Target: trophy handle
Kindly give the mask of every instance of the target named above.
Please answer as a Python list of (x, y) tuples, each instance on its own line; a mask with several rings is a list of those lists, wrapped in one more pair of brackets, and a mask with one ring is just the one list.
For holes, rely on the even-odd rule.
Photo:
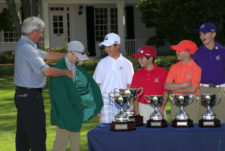
[[(150, 102), (148, 95), (144, 95), (144, 98), (149, 104)], [(147, 100), (146, 98), (147, 96)]]
[(221, 93), (218, 93), (218, 100), (217, 98), (215, 99), (219, 101), (216, 101), (215, 105), (216, 103), (216, 105), (220, 103), (221, 99), (221, 95), (222, 97)]
[(118, 88), (115, 88), (113, 91), (115, 97), (117, 93), (118, 94), (120, 95), (120, 92)]
[(189, 105), (194, 102), (195, 97), (196, 98), (193, 94), (189, 94), (189, 98), (190, 102), (188, 103)]
[(112, 104), (114, 100), (114, 93), (112, 92), (111, 91), (108, 95), (111, 105)]
[(174, 105), (175, 103), (175, 99), (174, 98), (175, 94), (171, 94), (169, 96), (170, 100)]
[(142, 91), (138, 94), (137, 95), (138, 98), (143, 92), (143, 88), (141, 87), (137, 89), (137, 94), (140, 89)]

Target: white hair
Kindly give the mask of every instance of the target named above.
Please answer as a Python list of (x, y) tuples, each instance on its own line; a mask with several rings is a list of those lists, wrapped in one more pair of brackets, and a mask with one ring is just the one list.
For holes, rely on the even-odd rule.
[(45, 27), (45, 24), (42, 19), (38, 18), (39, 17), (31, 16), (33, 17), (29, 17), (24, 20), (21, 28), (21, 33), (25, 35), (28, 35), (34, 30), (38, 32), (40, 29)]

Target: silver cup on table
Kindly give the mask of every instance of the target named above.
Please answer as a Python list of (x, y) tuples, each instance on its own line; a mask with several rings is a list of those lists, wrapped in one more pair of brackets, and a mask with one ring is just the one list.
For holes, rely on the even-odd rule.
[(159, 111), (159, 109), (161, 106), (163, 102), (163, 95), (144, 95), (144, 99), (148, 102), (149, 102), (152, 107), (153, 105), (154, 111), (151, 113), (150, 118), (147, 122), (147, 127), (167, 127), (167, 122), (163, 117)]
[(193, 125), (193, 121), (191, 119), (190, 120), (188, 115), (185, 111), (184, 108), (193, 102), (193, 100), (194, 96), (190, 94), (185, 95), (181, 94), (171, 94), (170, 97), (171, 102), (176, 105), (176, 106), (180, 108), (176, 115), (175, 119), (172, 122), (172, 127), (191, 127), (195, 126)]
[[(136, 129), (136, 126), (134, 122), (129, 120), (129, 117), (127, 113), (125, 112), (124, 111), (124, 105), (129, 103), (127, 102), (129, 102), (131, 98), (130, 93), (130, 91), (125, 89), (116, 89), (118, 88), (114, 89), (113, 99), (120, 107), (120, 111), (115, 117), (115, 122), (112, 122), (111, 125), (111, 130), (118, 131), (128, 130), (132, 130)], [(112, 95), (111, 98), (112, 100)]]
[(218, 95), (214, 94), (201, 94), (199, 100), (200, 98), (201, 103), (205, 108), (206, 106), (206, 110), (202, 116), (202, 119), (199, 120), (199, 127), (219, 127), (221, 126), (220, 121), (221, 120), (216, 119), (216, 117), (211, 108), (220, 103), (221, 99), (221, 95), (219, 92)]

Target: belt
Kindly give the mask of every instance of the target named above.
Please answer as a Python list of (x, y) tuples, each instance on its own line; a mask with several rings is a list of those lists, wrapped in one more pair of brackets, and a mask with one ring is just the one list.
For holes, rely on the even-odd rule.
[(29, 88), (16, 86), (17, 89), (26, 90), (37, 91), (42, 92), (43, 89), (41, 88)]
[(225, 84), (216, 85), (212, 84), (204, 84), (200, 83), (200, 86), (205, 87), (219, 88), (225, 87)]

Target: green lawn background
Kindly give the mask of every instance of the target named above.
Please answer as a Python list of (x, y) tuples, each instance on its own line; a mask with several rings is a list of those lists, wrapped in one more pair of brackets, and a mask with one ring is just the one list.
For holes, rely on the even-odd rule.
[[(15, 151), (15, 144), (16, 122), (16, 117), (17, 111), (14, 103), (14, 99), (15, 87), (13, 81), (13, 65), (0, 65), (0, 151)], [(49, 93), (47, 88), (43, 91), (44, 103), (45, 101), (46, 122), (47, 138), (46, 145), (48, 151), (51, 151), (56, 134), (55, 127), (50, 125), (50, 106)], [(87, 133), (93, 128), (99, 124), (99, 120), (96, 118), (94, 118), (88, 122), (82, 124), (82, 128), (80, 132), (81, 136), (81, 142), (80, 140), (81, 147), (81, 151), (88, 151), (87, 138)], [(156, 59), (156, 64), (164, 67), (168, 69), (170, 65), (176, 61), (175, 56), (161, 56)], [(85, 69), (89, 71), (92, 75), (99, 59), (91, 59), (83, 65)], [(170, 113), (169, 111), (170, 109), (169, 101), (166, 106), (167, 112), (168, 122), (171, 122)], [(132, 62), (136, 71), (138, 69), (138, 65), (137, 60), (129, 58)], [(68, 145), (68, 151), (70, 150)]]

